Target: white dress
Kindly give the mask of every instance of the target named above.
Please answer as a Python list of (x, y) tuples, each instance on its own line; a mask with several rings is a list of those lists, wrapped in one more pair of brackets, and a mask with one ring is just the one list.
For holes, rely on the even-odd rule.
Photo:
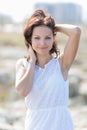
[[(68, 108), (69, 87), (69, 82), (67, 78), (66, 82), (63, 78), (61, 71), (59, 62), (57, 58), (52, 58), (45, 66), (44, 68), (38, 67), (40, 66), (35, 65), (35, 69), (34, 74), (33, 84), (32, 88), (30, 92), (25, 98), (25, 102), (28, 109), (27, 110), (25, 121), (25, 130), (74, 130), (73, 126), (73, 122), (69, 111)], [(24, 65), (26, 69), (29, 63), (24, 60)]]

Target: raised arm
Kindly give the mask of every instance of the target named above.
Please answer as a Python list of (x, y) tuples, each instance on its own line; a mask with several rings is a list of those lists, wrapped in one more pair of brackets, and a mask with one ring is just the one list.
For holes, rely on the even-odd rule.
[(69, 38), (64, 48), (64, 50), (62, 54), (60, 56), (60, 62), (62, 71), (65, 78), (65, 80), (67, 76), (66, 76), (71, 66), (71, 64), (72, 64), (77, 52), (80, 38), (81, 31), (79, 27), (73, 25), (63, 24), (58, 24), (60, 25), (56, 25), (56, 27), (57, 31), (62, 33), (68, 36)]

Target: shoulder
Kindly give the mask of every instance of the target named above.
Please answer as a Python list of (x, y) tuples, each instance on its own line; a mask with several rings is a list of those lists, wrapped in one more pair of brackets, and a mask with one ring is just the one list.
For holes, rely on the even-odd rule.
[(16, 63), (16, 68), (20, 68), (21, 67), (25, 69), (26, 71), (28, 67), (29, 67), (30, 63), (30, 62), (29, 60), (28, 62), (26, 58), (20, 58), (22, 59), (18, 59)]
[(24, 65), (23, 64), (24, 58), (21, 58), (16, 61), (16, 66)]
[(62, 53), (55, 58), (60, 66), (61, 67), (62, 66), (63, 58), (63, 54)]
[(21, 67), (25, 68), (24, 67), (24, 61), (27, 59), (23, 58), (21, 58), (17, 60), (16, 63), (16, 70), (17, 70)]

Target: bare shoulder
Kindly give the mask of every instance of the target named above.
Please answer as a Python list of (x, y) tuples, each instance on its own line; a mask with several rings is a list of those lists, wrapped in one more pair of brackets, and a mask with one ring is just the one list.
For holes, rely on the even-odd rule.
[(24, 58), (21, 58), (17, 60), (16, 65), (17, 66), (23, 65), (23, 62)]
[(21, 67), (25, 68), (24, 67), (23, 63), (24, 59), (25, 58), (21, 58), (17, 60), (16, 65), (16, 71)]

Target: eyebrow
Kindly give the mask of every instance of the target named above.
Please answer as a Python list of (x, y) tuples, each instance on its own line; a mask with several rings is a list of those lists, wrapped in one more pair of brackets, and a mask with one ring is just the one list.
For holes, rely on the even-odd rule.
[[(51, 37), (51, 35), (47, 35), (44, 37), (48, 37), (46, 36)], [(32, 35), (35, 36), (39, 36), (40, 38), (40, 35)]]

